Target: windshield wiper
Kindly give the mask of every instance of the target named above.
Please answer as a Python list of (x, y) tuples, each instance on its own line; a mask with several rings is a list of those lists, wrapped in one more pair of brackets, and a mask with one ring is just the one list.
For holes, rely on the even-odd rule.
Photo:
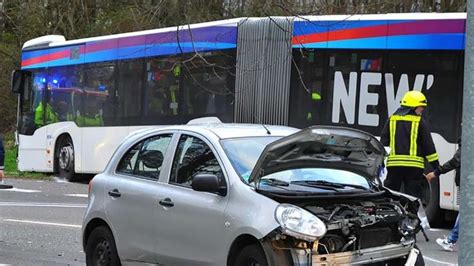
[(259, 183), (264, 182), (269, 185), (272, 186), (288, 186), (291, 184), (287, 182), (279, 179), (271, 178), (264, 178), (266, 179), (261, 179)]
[(291, 184), (293, 184), (303, 186), (316, 188), (330, 190), (338, 191), (339, 188), (345, 188), (342, 186), (340, 187), (332, 185), (328, 185), (324, 183), (321, 183), (317, 181), (310, 181), (301, 180), (297, 181), (292, 181)]
[(303, 185), (314, 186), (323, 186), (340, 189), (344, 189), (346, 187), (350, 187), (365, 190), (369, 190), (369, 189), (365, 187), (360, 185), (331, 182), (323, 180), (300, 180), (291, 182), (293, 184)]

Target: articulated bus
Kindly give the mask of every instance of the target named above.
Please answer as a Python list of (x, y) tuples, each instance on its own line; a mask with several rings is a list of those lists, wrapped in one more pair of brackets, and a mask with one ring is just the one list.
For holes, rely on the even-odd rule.
[[(18, 127), (18, 168), (22, 171), (54, 172), (65, 178), (74, 179), (77, 173), (100, 173), (117, 146), (129, 134), (144, 127), (184, 123), (197, 117), (214, 116), (225, 122), (244, 122), (288, 125), (301, 128), (313, 125), (342, 125), (361, 129), (378, 136), (388, 116), (396, 110), (403, 94), (410, 89), (421, 90), (427, 95), (429, 107), (425, 114), (431, 123), (433, 136), (442, 164), (453, 155), (460, 135), (465, 27), (466, 14), (461, 13), (409, 14), (242, 18), (68, 41), (62, 36), (55, 35), (36, 38), (25, 43), (22, 50), (21, 70), (14, 72), (12, 90), (19, 94)], [(440, 209), (457, 210), (459, 206), (459, 191), (452, 176), (447, 175), (434, 182), (427, 192), (429, 214), (433, 221)]]

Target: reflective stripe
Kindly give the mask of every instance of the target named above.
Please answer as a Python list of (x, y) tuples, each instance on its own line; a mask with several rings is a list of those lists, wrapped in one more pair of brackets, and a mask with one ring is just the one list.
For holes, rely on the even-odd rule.
[(402, 155), (389, 155), (388, 159), (386, 160), (391, 161), (412, 161), (417, 162), (424, 163), (424, 158), (418, 156)]
[(428, 162), (432, 162), (438, 160), (439, 158), (437, 153), (436, 153), (426, 156), (426, 158)]
[(411, 127), (410, 144), (410, 155), (415, 156), (417, 155), (417, 143), (418, 131), (419, 123), (418, 121), (414, 121), (411, 123)]
[(395, 154), (395, 147), (396, 125), (396, 121), (391, 119), (390, 120), (390, 129), (389, 127), (390, 133), (390, 154)]
[(404, 167), (415, 167), (424, 169), (424, 164), (420, 162), (406, 161), (388, 161), (387, 163), (387, 167), (397, 166)]
[(413, 115), (406, 115), (402, 116), (398, 115), (392, 115), (392, 118), (391, 116), (390, 120), (401, 121), (406, 121), (419, 122), (421, 120), (421, 116)]

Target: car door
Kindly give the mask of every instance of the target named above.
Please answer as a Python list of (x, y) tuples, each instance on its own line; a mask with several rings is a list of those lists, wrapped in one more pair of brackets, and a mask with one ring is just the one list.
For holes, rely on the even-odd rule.
[(167, 186), (158, 199), (163, 206), (159, 208), (157, 229), (159, 236), (157, 246), (158, 262), (169, 265), (222, 265), (216, 261), (223, 256), (223, 238), (219, 234), (225, 230), (224, 212), (228, 201), (228, 197), (206, 192), (194, 191), (191, 187), (192, 179), (198, 174), (213, 174), (217, 176), (221, 186), (226, 186), (226, 179), (218, 157), (209, 143), (202, 136), (191, 134), (181, 134), (175, 152)]
[(163, 163), (172, 139), (172, 133), (167, 133), (149, 137), (133, 145), (124, 155), (117, 166), (116, 173), (109, 178), (106, 189), (106, 215), (112, 229), (118, 252), (122, 260), (156, 263), (154, 254), (155, 250), (156, 234), (155, 235), (157, 212), (157, 191), (162, 183), (158, 182), (160, 175), (162, 174), (161, 169), (165, 167)]

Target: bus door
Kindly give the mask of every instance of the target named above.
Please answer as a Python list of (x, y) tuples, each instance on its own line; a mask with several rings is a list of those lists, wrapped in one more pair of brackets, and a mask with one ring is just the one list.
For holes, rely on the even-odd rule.
[(46, 73), (44, 68), (22, 71), (29, 74), (23, 79), (28, 82), (28, 86), (23, 86), (19, 92), (19, 99), (17, 128), (18, 136), (18, 170), (23, 171), (46, 171), (46, 156), (44, 151), (46, 143), (46, 130), (43, 128), (44, 124), (44, 117), (41, 110), (44, 99), (47, 92), (45, 81), (46, 81)]

